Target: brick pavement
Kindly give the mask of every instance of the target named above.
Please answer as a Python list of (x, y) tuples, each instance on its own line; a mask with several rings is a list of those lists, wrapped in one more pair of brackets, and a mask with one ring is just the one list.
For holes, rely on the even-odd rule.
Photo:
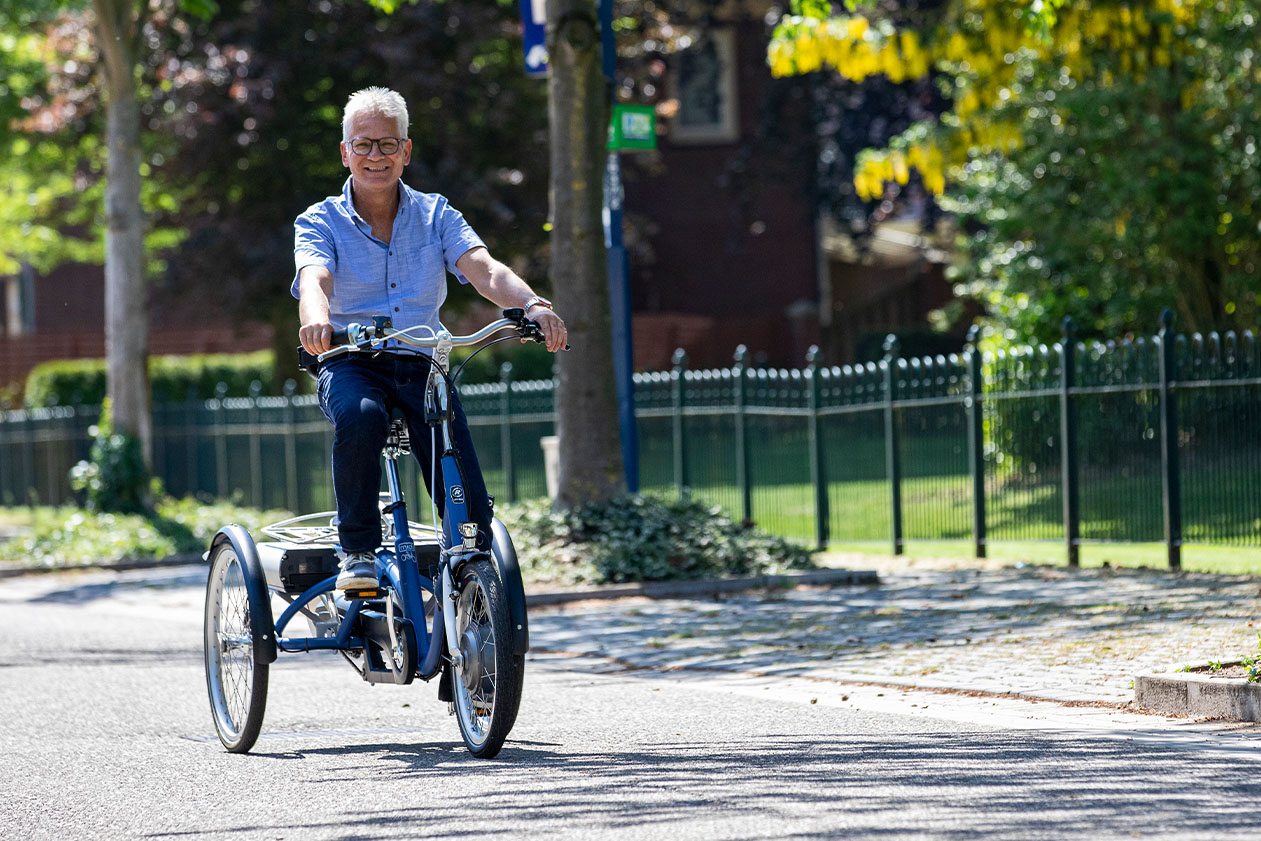
[(880, 586), (800, 589), (788, 592), (740, 595), (708, 600), (634, 600), (611, 603), (583, 603), (539, 611), (532, 618), (531, 641), (539, 652), (597, 655), (639, 668), (706, 670), (1005, 694), (1067, 702), (1125, 704), (1133, 698), (1132, 679), (1139, 674), (1167, 671), (1176, 664), (1234, 658), (1257, 651), (1257, 628), (1261, 626), (1261, 579), (1135, 570), (1069, 570), (1046, 567), (884, 572)]

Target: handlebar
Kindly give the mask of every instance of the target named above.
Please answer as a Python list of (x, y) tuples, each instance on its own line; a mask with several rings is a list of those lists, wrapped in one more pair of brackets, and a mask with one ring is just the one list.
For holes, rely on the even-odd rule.
[[(376, 317), (372, 325), (351, 324), (344, 330), (334, 331), (332, 338), (333, 347), (316, 358), (321, 362), (348, 353), (377, 349), (387, 340), (394, 340), (415, 348), (458, 347), (477, 345), (496, 333), (509, 328), (515, 329), (522, 339), (540, 342), (546, 341), (537, 323), (525, 317), (525, 312), (522, 308), (503, 309), (503, 317), (468, 335), (453, 335), (444, 330), (435, 333), (427, 327), (431, 335), (414, 337), (411, 332), (420, 328), (414, 327), (396, 331), (387, 317)], [(564, 349), (570, 350), (567, 343)]]

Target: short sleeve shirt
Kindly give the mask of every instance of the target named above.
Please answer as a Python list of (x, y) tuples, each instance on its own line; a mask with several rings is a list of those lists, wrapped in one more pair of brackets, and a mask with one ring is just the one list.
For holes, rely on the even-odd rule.
[(339, 329), (353, 322), (369, 324), (376, 315), (390, 316), (396, 329), (425, 325), (436, 331), (440, 329), (439, 310), (446, 297), (448, 271), (462, 283), (469, 282), (455, 267), (461, 255), (485, 244), (443, 195), (419, 192), (400, 182), (400, 201), (389, 244), (372, 235), (371, 227), (354, 208), (351, 190), (352, 178), (348, 178), (340, 195), (329, 197), (309, 208), (295, 220), (295, 275), (291, 285), (291, 296), (299, 298), (298, 275), (305, 266), (323, 266), (334, 276), (330, 302), (330, 322)]

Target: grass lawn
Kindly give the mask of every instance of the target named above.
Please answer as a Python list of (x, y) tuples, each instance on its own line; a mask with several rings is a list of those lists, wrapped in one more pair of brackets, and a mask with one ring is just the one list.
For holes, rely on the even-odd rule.
[[(1188, 545), (1182, 548), (1182, 567), (1183, 571), (1237, 575), (1261, 575), (1261, 547)], [(1094, 568), (1105, 566), (1167, 570), (1167, 556), (1164, 543), (1105, 544), (1089, 543), (1080, 545), (1081, 567)], [(992, 542), (987, 547), (987, 561), (1003, 564), (1023, 563), (1067, 567), (1065, 547), (1062, 542)], [(911, 561), (949, 561), (964, 566), (975, 562), (971, 541), (908, 541), (901, 557)], [(854, 555), (891, 558), (889, 542), (833, 542), (821, 560), (825, 563), (835, 562), (837, 556)]]

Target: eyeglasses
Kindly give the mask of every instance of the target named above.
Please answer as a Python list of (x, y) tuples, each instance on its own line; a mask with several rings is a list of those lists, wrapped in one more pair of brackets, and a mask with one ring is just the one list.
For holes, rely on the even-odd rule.
[(389, 137), (376, 139), (372, 138), (354, 137), (348, 141), (349, 147), (354, 154), (361, 156), (370, 155), (374, 146), (379, 150), (381, 154), (387, 156), (395, 154), (401, 149), (404, 139)]

